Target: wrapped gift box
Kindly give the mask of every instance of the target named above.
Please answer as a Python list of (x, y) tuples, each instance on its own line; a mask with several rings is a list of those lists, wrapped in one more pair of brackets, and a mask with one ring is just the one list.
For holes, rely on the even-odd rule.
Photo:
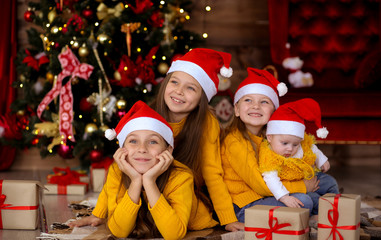
[(46, 189), (44, 189), (44, 194), (49, 194), (68, 195), (84, 195), (87, 193), (88, 189), (88, 184), (86, 183), (82, 184), (72, 184), (68, 185), (52, 184), (46, 184), (44, 185)]
[(279, 207), (260, 205), (256, 205), (245, 210), (245, 240), (260, 239), (267, 239), (267, 234), (271, 236), (273, 240), (284, 240), (305, 239), (309, 239), (309, 227), (308, 223), (309, 217), (309, 209), (297, 208)]
[(47, 175), (47, 180), (48, 182), (45, 186), (46, 189), (44, 191), (45, 194), (73, 195), (85, 195), (88, 190), (88, 185), (89, 179), (87, 175), (76, 171), (71, 170), (67, 167), (68, 168), (53, 168), (54, 174)]
[(0, 229), (18, 229), (33, 230), (37, 228), (39, 220), (39, 204), (41, 184), (37, 181), (11, 180), (0, 180), (0, 222)]
[(361, 196), (353, 194), (333, 194), (331, 193), (323, 195), (319, 200), (318, 229), (318, 239), (343, 239), (339, 236), (341, 236), (346, 240), (356, 240), (360, 239), (360, 212)]
[(103, 168), (92, 168), (91, 166), (90, 170), (91, 182), (92, 186), (92, 190), (95, 192), (101, 192), (102, 189), (106, 179), (107, 174), (107, 170)]
[(93, 192), (101, 192), (107, 176), (109, 166), (113, 163), (113, 159), (111, 158), (106, 158), (100, 162), (92, 163), (90, 169), (90, 179), (92, 187)]

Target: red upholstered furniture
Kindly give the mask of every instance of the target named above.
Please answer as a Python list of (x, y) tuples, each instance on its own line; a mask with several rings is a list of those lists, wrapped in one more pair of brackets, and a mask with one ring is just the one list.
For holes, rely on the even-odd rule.
[[(315, 82), (312, 87), (296, 89), (289, 87), (289, 93), (280, 99), (282, 103), (306, 97), (310, 97), (318, 101), (322, 107), (323, 124), (330, 132), (326, 140), (319, 142), (332, 143), (354, 143), (381, 144), (381, 138), (381, 13), (381, 2), (376, 0), (268, 0), (269, 14), (271, 56), (274, 64), (278, 70), (279, 80), (288, 83), (287, 76), (289, 72), (282, 67), (281, 63), (289, 54), (286, 43), (291, 43), (290, 56), (299, 56), (304, 62), (303, 71), (312, 73)], [(312, 134), (316, 128), (311, 125), (308, 129)]]

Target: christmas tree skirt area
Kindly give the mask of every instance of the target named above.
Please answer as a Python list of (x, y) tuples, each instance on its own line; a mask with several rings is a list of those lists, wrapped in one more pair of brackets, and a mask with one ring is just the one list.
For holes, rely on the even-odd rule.
[[(69, 206), (73, 214), (73, 219), (69, 219), (64, 223), (56, 223), (48, 227), (50, 232), (41, 234), (40, 239), (85, 239), (83, 240), (95, 239), (104, 240), (109, 239), (113, 239), (111, 234), (104, 224), (97, 227), (91, 227), (89, 226), (71, 229), (65, 229), (65, 224), (73, 220), (75, 216), (87, 215), (91, 213), (91, 208), (87, 207), (89, 203), (94, 203), (96, 199), (83, 200), (85, 201), (72, 202)], [(361, 207), (360, 211), (361, 215), (361, 219), (360, 240), (372, 240), (381, 239), (381, 197), (362, 197)], [(207, 239), (235, 240), (244, 239), (244, 232), (226, 232), (223, 227), (216, 227), (211, 229), (207, 229), (200, 231), (191, 231), (186, 235), (184, 239)], [(317, 239), (317, 229), (311, 228), (310, 239)]]

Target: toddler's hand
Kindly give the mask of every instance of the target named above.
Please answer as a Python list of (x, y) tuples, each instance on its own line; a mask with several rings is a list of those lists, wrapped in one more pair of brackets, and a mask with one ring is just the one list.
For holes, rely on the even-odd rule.
[(321, 171), (324, 173), (328, 171), (330, 168), (330, 164), (328, 160), (321, 166)]
[(282, 197), (278, 200), (280, 201), (286, 205), (287, 207), (298, 208), (303, 207), (304, 205), (300, 200), (292, 196), (286, 195)]
[(236, 221), (238, 222), (233, 222), (228, 224), (225, 226), (225, 230), (233, 232), (238, 231), (243, 231), (245, 226), (244, 223), (240, 222)]
[(318, 181), (316, 176), (314, 176), (314, 177), (308, 180), (305, 179), (303, 180), (305, 184), (306, 188), (306, 192), (314, 192), (319, 189), (319, 186), (318, 185), (320, 181), (319, 180)]
[(68, 226), (71, 228), (85, 226), (91, 225), (89, 226), (97, 226), (103, 223), (105, 220), (101, 218), (99, 218), (93, 215), (92, 215), (85, 217), (75, 221), (68, 223)]

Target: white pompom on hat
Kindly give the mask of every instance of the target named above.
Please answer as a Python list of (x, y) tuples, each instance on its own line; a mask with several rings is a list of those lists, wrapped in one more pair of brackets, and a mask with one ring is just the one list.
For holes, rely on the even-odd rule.
[(198, 81), (205, 93), (209, 101), (217, 93), (219, 81), (218, 74), (228, 78), (232, 76), (233, 72), (232, 68), (230, 66), (231, 58), (231, 54), (210, 49), (200, 48), (195, 48), (187, 53), (183, 56), (179, 58), (172, 62), (171, 66), (168, 71), (167, 74), (172, 72), (179, 71), (185, 72), (193, 77)]
[(274, 105), (276, 109), (279, 107), (279, 97), (284, 95), (288, 92), (287, 86), (283, 82), (279, 82), (271, 73), (266, 70), (262, 70), (254, 68), (247, 68), (248, 73), (248, 77), (241, 82), (235, 94), (234, 99), (234, 105), (244, 96), (248, 94), (261, 94), (266, 96), (270, 98)]
[(326, 138), (328, 134), (328, 130), (321, 125), (321, 110), (319, 104), (314, 100), (310, 98), (305, 98), (300, 100), (292, 102), (287, 103), (280, 106), (272, 115), (268, 121), (267, 126), (266, 135), (277, 134), (284, 134), (291, 135), (299, 137), (303, 139), (305, 131), (305, 126), (304, 121), (310, 121), (314, 122), (318, 129), (316, 133), (319, 138)]
[(139, 130), (150, 130), (155, 132), (161, 135), (167, 143), (173, 147), (174, 145), (173, 130), (165, 119), (145, 103), (141, 101), (137, 101), (131, 108), (123, 117), (119, 122), (115, 129), (107, 129), (105, 132), (105, 137), (110, 140), (117, 138), (119, 142), (119, 146), (123, 147), (126, 138), (131, 132)]

